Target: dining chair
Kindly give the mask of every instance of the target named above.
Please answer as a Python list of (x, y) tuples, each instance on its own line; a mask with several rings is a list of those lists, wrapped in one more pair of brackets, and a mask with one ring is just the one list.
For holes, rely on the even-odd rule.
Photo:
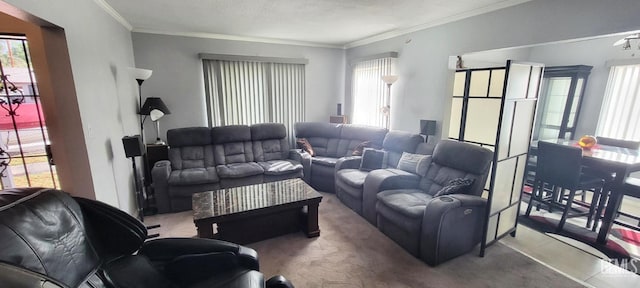
[[(603, 217), (603, 210), (606, 205), (607, 199), (612, 187), (610, 187), (616, 177), (615, 173), (598, 171), (589, 167), (585, 167), (584, 172), (604, 179), (605, 183), (602, 194), (600, 198), (602, 203), (599, 203), (594, 219), (594, 224), (591, 231), (595, 231), (598, 225), (599, 220)], [(640, 141), (626, 140), (600, 136), (596, 136), (597, 144), (636, 150), (640, 149)], [(638, 226), (640, 226), (640, 217), (635, 216), (618, 210), (617, 214), (626, 216), (630, 218), (633, 218), (639, 221)]]
[[(640, 200), (640, 179), (631, 177), (628, 177), (625, 181), (623, 188), (623, 201), (625, 196), (632, 197)], [(623, 222), (619, 221), (614, 218), (613, 223), (638, 231), (640, 231), (640, 222), (638, 226), (634, 226), (630, 224)], [(619, 215), (623, 215), (634, 220), (639, 221), (640, 219), (640, 215), (633, 215), (619, 211), (618, 212)]]
[[(563, 211), (561, 219), (556, 229), (557, 231), (561, 231), (568, 217), (587, 216), (587, 227), (590, 227), (604, 183), (604, 179), (597, 177), (582, 173), (582, 150), (576, 147), (542, 141), (538, 141), (536, 173), (533, 190), (525, 215), (529, 217), (534, 201), (553, 207), (554, 206), (558, 207)], [(578, 211), (572, 208), (577, 191), (591, 190), (595, 191), (588, 212), (584, 212)], [(550, 191), (544, 188), (550, 186), (555, 187), (552, 191), (552, 196), (548, 195)], [(565, 197), (564, 190), (569, 190), (569, 194)]]

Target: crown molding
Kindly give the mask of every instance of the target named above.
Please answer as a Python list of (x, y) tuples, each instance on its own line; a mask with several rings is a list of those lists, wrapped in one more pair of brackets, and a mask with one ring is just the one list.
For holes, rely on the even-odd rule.
[(133, 30), (133, 26), (112, 7), (107, 3), (103, 0), (94, 0), (94, 2), (108, 14), (127, 29), (127, 30), (131, 31)]
[(302, 41), (288, 40), (268, 38), (252, 37), (223, 34), (196, 32), (180, 32), (162, 31), (150, 29), (142, 29), (134, 28), (132, 32), (152, 34), (156, 34), (174, 36), (178, 36), (224, 40), (256, 42), (271, 44), (277, 44), (301, 46), (324, 48), (344, 49), (344, 45), (336, 45)]
[(442, 25), (464, 19), (498, 10), (528, 2), (533, 0), (508, 0), (465, 12), (418, 25), (403, 29), (398, 29), (383, 33), (345, 44), (343, 48), (347, 49), (365, 45), (376, 42), (408, 34), (414, 32)]

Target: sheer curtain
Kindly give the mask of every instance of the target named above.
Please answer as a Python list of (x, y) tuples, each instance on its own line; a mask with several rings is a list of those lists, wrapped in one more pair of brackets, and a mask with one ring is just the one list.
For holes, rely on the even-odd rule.
[(381, 79), (382, 76), (391, 74), (394, 63), (393, 58), (389, 57), (381, 58), (363, 61), (356, 63), (353, 68), (352, 85), (353, 109), (353, 116), (352, 123), (383, 127), (385, 126), (385, 118), (381, 109), (385, 104), (385, 97), (387, 90), (386, 84)]
[(602, 136), (620, 139), (631, 140), (640, 140), (640, 106), (640, 64), (628, 65), (612, 66), (610, 72), (603, 104), (598, 123), (596, 134)]
[(205, 88), (207, 96), (209, 126), (236, 125), (240, 124), (249, 125), (259, 123), (275, 122), (285, 124), (289, 137), (293, 142), (293, 123), (305, 121), (305, 64), (278, 63), (243, 61), (211, 60), (203, 60), (205, 79)]

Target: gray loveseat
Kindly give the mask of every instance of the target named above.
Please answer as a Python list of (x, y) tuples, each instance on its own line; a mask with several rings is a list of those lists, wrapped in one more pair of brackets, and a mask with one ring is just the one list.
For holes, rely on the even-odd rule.
[(383, 128), (369, 126), (349, 124), (336, 124), (320, 122), (301, 122), (295, 124), (295, 135), (297, 139), (305, 138), (311, 145), (316, 155), (312, 157), (307, 153), (301, 152), (299, 158), (304, 158), (305, 172), (305, 181), (317, 190), (327, 192), (335, 192), (335, 169), (338, 162), (346, 157), (359, 159), (359, 156), (352, 156), (354, 149), (365, 141), (369, 141), (369, 147), (378, 148), (389, 151), (388, 162), (395, 167), (403, 151), (414, 153), (418, 144), (424, 141), (420, 135), (401, 131), (389, 131)]
[(152, 176), (158, 213), (163, 213), (187, 210), (191, 209), (191, 197), (193, 193), (211, 190), (303, 177), (303, 167), (299, 153), (292, 153), (287, 137), (285, 125), (274, 123), (266, 123), (249, 126), (239, 125), (216, 127), (193, 127), (172, 129), (167, 132), (167, 140), (169, 147), (169, 160), (156, 162), (152, 170)]

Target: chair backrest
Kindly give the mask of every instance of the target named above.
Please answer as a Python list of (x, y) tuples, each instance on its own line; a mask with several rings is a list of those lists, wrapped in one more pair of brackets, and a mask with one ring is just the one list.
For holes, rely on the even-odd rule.
[(543, 141), (539, 141), (538, 144), (536, 174), (536, 178), (550, 184), (569, 189), (576, 189), (579, 184), (581, 172), (582, 152), (581, 148)]
[(387, 159), (387, 166), (395, 168), (398, 164), (403, 152), (415, 153), (417, 146), (424, 141), (422, 137), (418, 134), (403, 131), (391, 130), (386, 135), (383, 142), (382, 146), (383, 150), (387, 151), (388, 156)]
[(440, 140), (436, 146), (432, 155), (432, 160), (426, 175), (420, 181), (420, 189), (431, 195), (434, 195), (452, 180), (458, 178), (474, 179), (474, 181), (466, 193), (470, 195), (481, 195), (485, 184), (493, 157), (493, 152), (485, 148), (467, 143), (448, 140)]
[(632, 149), (637, 151), (640, 147), (640, 141), (625, 140), (612, 138), (597, 136), (597, 143), (599, 144), (618, 147)]
[(0, 190), (0, 261), (45, 275), (70, 287), (78, 287), (85, 281), (100, 281), (95, 274), (100, 266), (101, 261), (95, 248), (89, 240), (85, 226), (85, 220), (78, 204), (70, 197), (61, 191), (38, 188)]

